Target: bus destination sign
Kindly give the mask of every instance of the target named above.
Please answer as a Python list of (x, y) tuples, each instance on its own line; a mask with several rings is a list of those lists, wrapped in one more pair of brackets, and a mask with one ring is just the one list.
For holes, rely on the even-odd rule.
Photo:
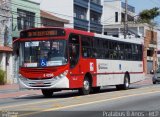
[(53, 30), (51, 31), (42, 31), (32, 32), (28, 32), (27, 36), (28, 34), (28, 37), (38, 37), (51, 36), (56, 36), (57, 34), (57, 30)]
[(41, 30), (36, 30), (22, 31), (20, 35), (21, 38), (32, 38), (45, 37), (60, 36), (64, 36), (65, 35), (65, 31), (62, 29), (39, 29)]

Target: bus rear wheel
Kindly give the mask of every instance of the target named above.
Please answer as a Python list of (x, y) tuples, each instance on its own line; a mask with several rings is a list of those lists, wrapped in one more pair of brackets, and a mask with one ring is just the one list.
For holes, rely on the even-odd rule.
[(85, 77), (84, 81), (83, 82), (83, 86), (80, 90), (79, 88), (79, 93), (82, 95), (88, 95), (90, 93), (91, 87), (91, 83), (88, 77)]
[(124, 80), (124, 84), (120, 85), (116, 85), (117, 90), (128, 90), (129, 88), (130, 83), (129, 76), (127, 75), (125, 75)]
[(157, 84), (157, 82), (155, 81), (153, 81), (153, 84)]
[(47, 98), (51, 98), (53, 95), (53, 90), (49, 89), (41, 89), (43, 96)]

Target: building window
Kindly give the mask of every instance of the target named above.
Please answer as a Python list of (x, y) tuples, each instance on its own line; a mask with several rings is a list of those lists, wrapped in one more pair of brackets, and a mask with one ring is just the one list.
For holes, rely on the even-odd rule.
[(78, 18), (79, 19), (86, 20), (87, 18), (87, 9), (80, 7), (75, 5), (74, 10), (74, 17)]
[(95, 12), (91, 11), (90, 18), (90, 20), (91, 22), (101, 24), (101, 14), (99, 14)]
[(19, 9), (17, 9), (17, 16), (18, 14), (17, 19), (18, 30), (22, 30), (32, 28), (36, 27), (35, 26), (35, 13), (23, 10)]
[(118, 12), (115, 12), (115, 22), (118, 22)]
[(101, 0), (91, 0), (91, 2), (97, 4), (101, 5)]

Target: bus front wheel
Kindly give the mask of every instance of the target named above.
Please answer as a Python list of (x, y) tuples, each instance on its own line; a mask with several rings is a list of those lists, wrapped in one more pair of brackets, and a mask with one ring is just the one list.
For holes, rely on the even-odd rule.
[(90, 93), (91, 87), (91, 83), (88, 77), (85, 77), (84, 81), (83, 82), (83, 86), (80, 90), (79, 88), (79, 93), (82, 95), (88, 95)]
[(49, 98), (53, 96), (53, 90), (47, 89), (43, 89), (41, 90), (44, 97)]

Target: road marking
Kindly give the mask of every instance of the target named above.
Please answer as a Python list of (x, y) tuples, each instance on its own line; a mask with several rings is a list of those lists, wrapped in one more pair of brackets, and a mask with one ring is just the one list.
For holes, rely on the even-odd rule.
[(116, 100), (124, 98), (132, 97), (137, 96), (147, 95), (155, 93), (160, 93), (160, 91), (153, 91), (155, 92), (150, 92), (138, 94), (129, 95), (125, 96), (121, 96), (119, 97), (113, 98), (102, 100), (96, 101), (85, 103), (81, 103), (67, 106), (63, 106), (55, 108), (51, 108), (49, 109), (43, 110), (40, 112), (33, 112), (19, 115), (19, 117), (27, 116), (30, 115), (39, 114), (45, 112), (54, 111), (62, 109), (70, 108), (79, 106), (83, 106), (92, 104), (104, 102)]
[[(16, 105), (4, 106), (0, 106), (1, 110), (4, 109), (13, 108), (23, 106), (32, 105), (37, 104), (41, 104), (51, 102), (61, 101), (66, 100), (68, 99), (56, 99), (54, 100), (50, 100), (38, 102), (34, 102), (23, 104)], [(70, 97), (72, 98), (67, 98), (70, 99), (75, 97)], [(53, 99), (54, 99), (54, 98), (53, 97)]]
[(63, 107), (63, 106), (59, 104), (55, 104), (53, 105), (55, 109), (56, 106), (56, 108)]
[(155, 93), (160, 93), (160, 91), (156, 91), (154, 92), (150, 92), (138, 94), (129, 95), (125, 96), (121, 96), (119, 97), (113, 98), (102, 100), (96, 101), (85, 103), (77, 104), (63, 107), (58, 108), (54, 108), (43, 110), (44, 112), (48, 111), (52, 111), (57, 110), (68, 108), (79, 106), (90, 105), (90, 104), (99, 103), (107, 101), (110, 101), (119, 99), (131, 97), (138, 96), (147, 95)]

